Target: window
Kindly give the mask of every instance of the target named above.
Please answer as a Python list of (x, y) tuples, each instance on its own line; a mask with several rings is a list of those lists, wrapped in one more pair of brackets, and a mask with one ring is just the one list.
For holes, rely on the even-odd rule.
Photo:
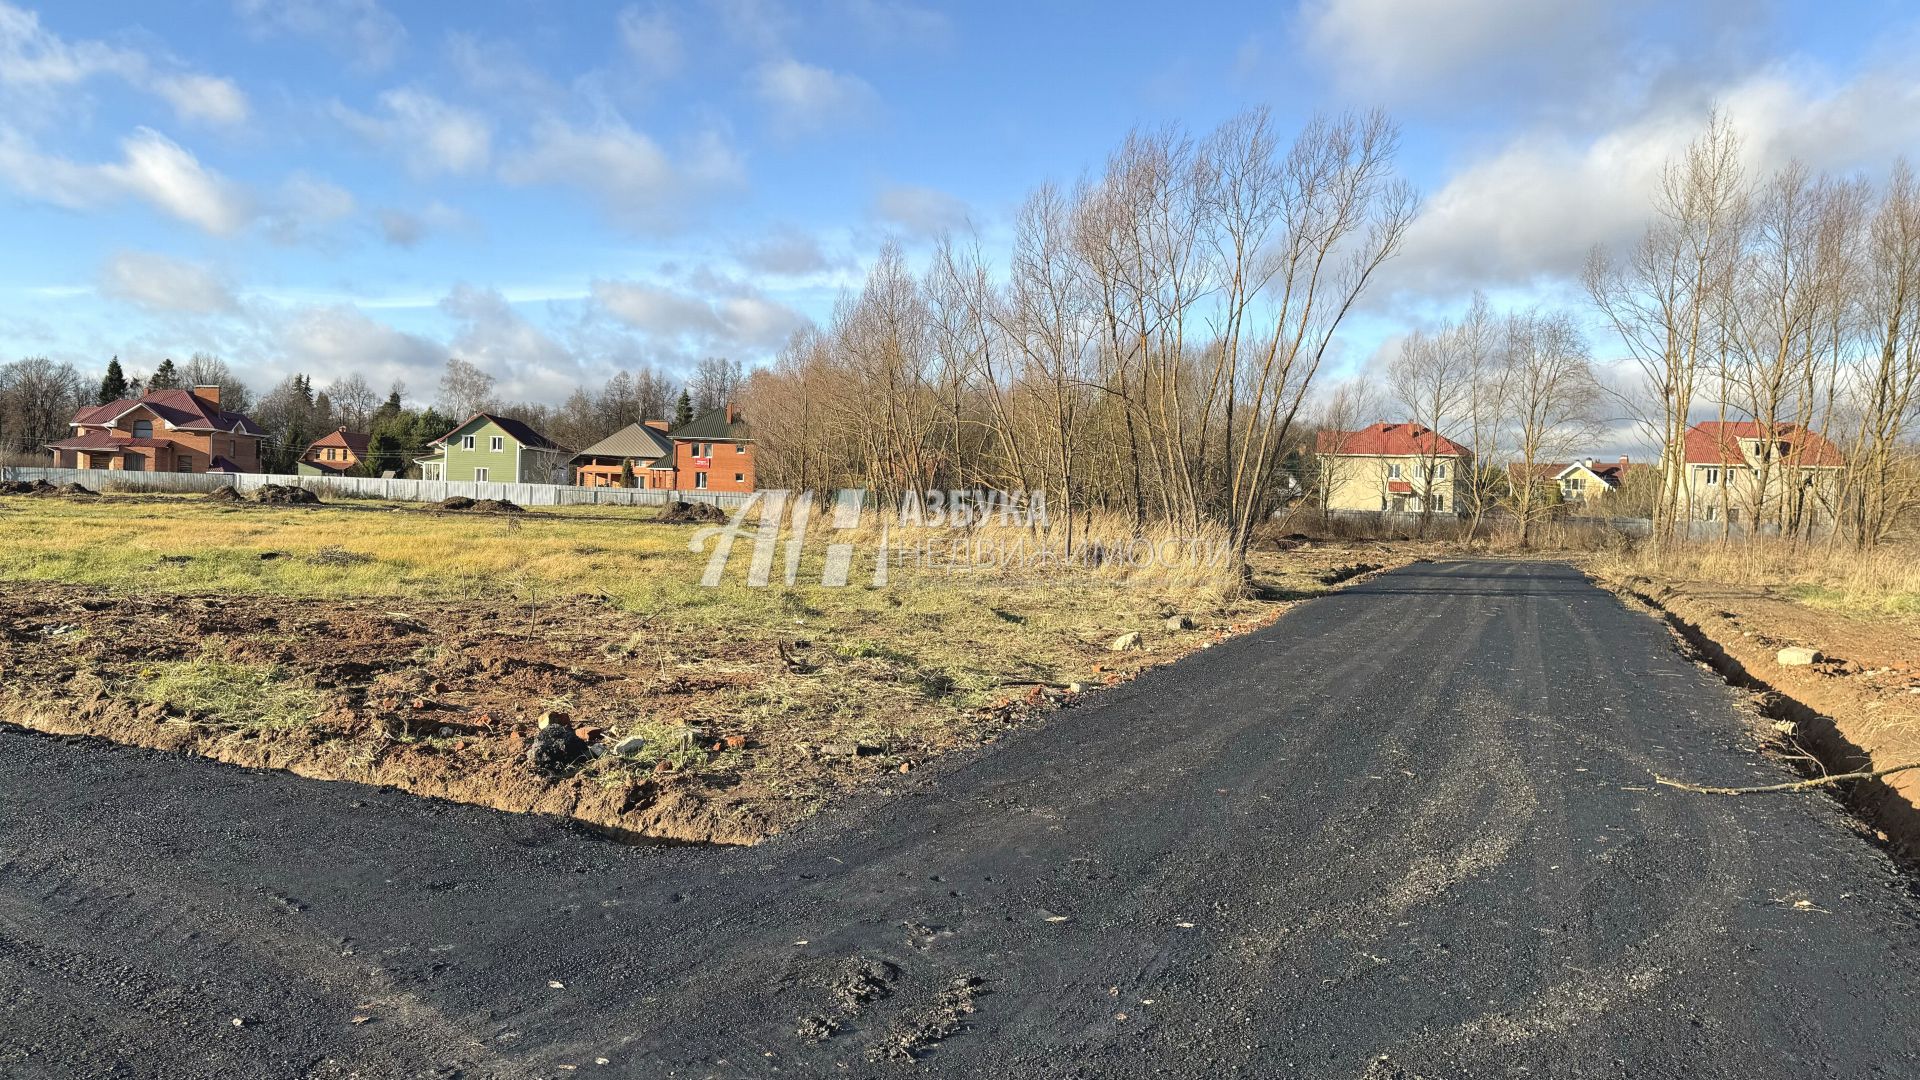
[(463, 436), (462, 443), (462, 449), (467, 450), (471, 450), (475, 449), (476, 441), (475, 436), (471, 435)]
[(493, 452), (502, 452), (504, 449), (504, 438), (501, 436), (493, 436), (490, 440), (490, 450)]
[(1388, 465), (1388, 478), (1397, 480), (1402, 478), (1402, 466), (1396, 463)]
[(1446, 508), (1446, 501), (1444, 496), (1436, 496), (1435, 501), (1435, 508), (1436, 512), (1445, 512)]
[(708, 474), (703, 471), (694, 473), (695, 489), (705, 489), (708, 485)]
[(193, 459), (191, 455), (187, 454), (182, 454), (177, 458), (176, 471), (180, 473), (190, 473), (194, 471), (193, 466)]
[(1711, 522), (1717, 520), (1717, 507), (1710, 504), (1705, 507), (1705, 520)]
[(734, 475), (736, 483), (745, 483), (744, 473), (736, 472)]
[(152, 420), (136, 420), (132, 426), (132, 437), (137, 438), (152, 438)]
[(1716, 468), (1707, 468), (1705, 471), (1705, 486), (1718, 486), (1720, 479), (1720, 469)]
[(1435, 474), (1436, 479), (1442, 480), (1446, 479), (1447, 472), (1447, 468), (1444, 464), (1436, 465)]
[(489, 469), (486, 467), (476, 467), (474, 470), (474, 479), (479, 482), (486, 482), (489, 477)]
[(737, 455), (742, 455), (746, 453), (746, 447), (744, 444), (737, 443), (733, 446)]

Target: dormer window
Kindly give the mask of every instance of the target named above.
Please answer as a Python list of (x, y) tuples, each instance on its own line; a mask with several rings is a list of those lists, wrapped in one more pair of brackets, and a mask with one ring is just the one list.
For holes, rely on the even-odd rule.
[(135, 420), (132, 425), (132, 437), (142, 439), (149, 439), (153, 437), (152, 420)]

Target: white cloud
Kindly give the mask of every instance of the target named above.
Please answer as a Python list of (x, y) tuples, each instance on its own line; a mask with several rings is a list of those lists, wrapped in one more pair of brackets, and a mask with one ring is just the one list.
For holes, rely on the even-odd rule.
[(344, 125), (367, 140), (398, 153), (416, 177), (427, 177), (442, 173), (461, 174), (484, 168), (491, 158), (492, 128), (486, 118), (477, 112), (450, 104), (428, 93), (414, 88), (396, 88), (381, 94), (379, 115), (364, 114), (335, 103), (334, 113)]
[(239, 305), (233, 290), (223, 279), (205, 267), (155, 253), (125, 251), (115, 254), (106, 263), (100, 272), (99, 288), (100, 294), (158, 313), (212, 314), (235, 311)]
[(589, 129), (550, 119), (537, 127), (529, 144), (504, 164), (500, 173), (506, 182), (517, 185), (560, 184), (593, 193), (609, 216), (626, 227), (646, 231), (669, 231), (684, 224), (687, 205), (712, 190), (737, 188), (745, 182), (740, 160), (716, 132), (696, 137), (674, 157), (650, 137), (619, 121), (608, 121)]
[(381, 71), (392, 64), (405, 44), (408, 34), (400, 21), (374, 0), (235, 0), (235, 9), (256, 35), (288, 35), (321, 41), (362, 70)]
[(910, 185), (891, 185), (882, 188), (876, 195), (872, 207), (875, 216), (912, 234), (931, 236), (965, 226), (969, 216), (969, 208), (965, 202), (951, 195), (929, 187)]
[(859, 78), (792, 59), (782, 59), (763, 64), (756, 70), (753, 80), (756, 93), (772, 109), (775, 119), (797, 131), (816, 130), (861, 117), (877, 103), (877, 96), (871, 86)]
[(621, 11), (617, 18), (617, 25), (623, 45), (645, 76), (654, 78), (670, 76), (679, 70), (683, 61), (683, 46), (681, 37), (665, 8), (642, 9), (638, 6), (629, 6)]
[(1434, 294), (1463, 294), (1477, 287), (1517, 286), (1575, 275), (1589, 250), (1597, 244), (1616, 248), (1631, 242), (1645, 229), (1662, 167), (1699, 134), (1714, 103), (1721, 107), (1743, 139), (1745, 165), (1756, 178), (1797, 158), (1817, 171), (1885, 170), (1896, 156), (1920, 143), (1920, 77), (1901, 67), (1868, 71), (1837, 85), (1813, 72), (1779, 69), (1757, 72), (1718, 89), (1674, 101), (1590, 139), (1550, 133), (1528, 133), (1457, 171), (1428, 201), (1409, 233), (1404, 254), (1387, 268), (1386, 286)]
[(886, 46), (944, 44), (953, 33), (952, 21), (942, 12), (894, 0), (838, 0), (838, 13), (874, 44)]
[(355, 215), (359, 203), (351, 192), (331, 182), (307, 173), (296, 173), (282, 185), (267, 218), (267, 228), (270, 238), (281, 244), (311, 243), (322, 240), (328, 227)]
[(163, 76), (152, 81), (153, 90), (168, 101), (182, 119), (202, 121), (225, 126), (238, 126), (246, 121), (250, 110), (247, 98), (231, 80), (198, 74)]
[(751, 270), (783, 276), (799, 276), (830, 270), (842, 264), (841, 260), (829, 259), (815, 235), (789, 227), (780, 227), (772, 229), (737, 247), (735, 254), (741, 264)]
[(593, 300), (615, 320), (666, 350), (689, 355), (707, 351), (738, 356), (762, 354), (775, 348), (807, 320), (800, 313), (769, 298), (747, 284), (709, 275), (695, 275), (687, 288), (655, 283), (628, 281), (594, 281)]
[(288, 310), (261, 313), (254, 325), (250, 350), (265, 359), (269, 376), (264, 385), (297, 371), (312, 374), (321, 382), (347, 372), (361, 371), (375, 387), (402, 380), (417, 387), (431, 385), (449, 353), (443, 343), (398, 329), (370, 317), (350, 304), (302, 305)]
[(1554, 77), (1563, 85), (1585, 85), (1568, 74), (1569, 67), (1617, 62), (1611, 38), (1623, 15), (1641, 6), (1642, 0), (1456, 0), (1442, 5), (1423, 0), (1313, 0), (1300, 13), (1311, 50), (1343, 88), (1373, 100), (1407, 101), (1469, 87), (1506, 87), (1544, 75)]
[(796, 22), (794, 17), (779, 0), (708, 0), (708, 4), (716, 13), (720, 26), (729, 37), (751, 48), (771, 54), (784, 50), (786, 37), (792, 32)]
[(142, 127), (121, 142), (123, 157), (119, 162), (83, 164), (42, 152), (19, 134), (0, 128), (0, 182), (26, 197), (75, 210), (106, 204), (121, 196), (132, 195), (175, 217), (217, 234), (233, 234), (253, 219), (253, 209), (245, 192), (199, 162), (195, 156), (158, 132)]
[(175, 65), (158, 63), (140, 51), (91, 40), (68, 41), (42, 28), (37, 14), (0, 0), (0, 91), (0, 106), (8, 106), (0, 117), (13, 123), (44, 122), (72, 104), (72, 89), (98, 76), (111, 76), (166, 100), (182, 120), (232, 126), (244, 123), (250, 111), (246, 96), (232, 80), (174, 69)]

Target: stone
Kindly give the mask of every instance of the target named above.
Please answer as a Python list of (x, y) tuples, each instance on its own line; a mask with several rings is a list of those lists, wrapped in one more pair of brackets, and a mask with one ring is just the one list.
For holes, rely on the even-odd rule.
[(647, 740), (638, 735), (628, 735), (615, 742), (611, 748), (614, 755), (624, 758), (634, 758), (639, 756), (647, 744)]
[(1138, 631), (1131, 631), (1114, 639), (1110, 646), (1111, 651), (1119, 652), (1132, 650), (1140, 647), (1142, 634)]
[(1075, 681), (1068, 684), (1067, 690), (1069, 694), (1080, 694), (1085, 693), (1088, 689), (1088, 684), (1080, 681)]
[(570, 721), (570, 714), (563, 711), (550, 711), (542, 713), (538, 720), (539, 728), (544, 729), (552, 725), (567, 725)]
[(1808, 666), (1818, 662), (1821, 658), (1821, 654), (1817, 650), (1803, 647), (1789, 647), (1779, 650), (1776, 657), (1778, 665), (1791, 667), (1796, 666)]
[(1192, 619), (1183, 614), (1177, 614), (1168, 618), (1165, 623), (1167, 629), (1173, 631), (1184, 631), (1192, 629), (1194, 625)]

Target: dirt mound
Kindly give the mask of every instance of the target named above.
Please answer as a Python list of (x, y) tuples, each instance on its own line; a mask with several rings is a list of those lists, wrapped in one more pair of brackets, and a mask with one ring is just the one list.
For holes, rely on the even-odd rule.
[(669, 504), (658, 520), (662, 523), (671, 524), (692, 524), (725, 523), (728, 519), (726, 513), (710, 503), (677, 501)]
[(291, 505), (319, 504), (322, 500), (312, 491), (298, 486), (267, 484), (255, 490), (252, 495), (253, 501), (264, 504)]
[(43, 479), (30, 481), (10, 481), (0, 482), (0, 494), (11, 495), (30, 495), (43, 494), (54, 490), (55, 486)]
[(508, 500), (494, 499), (485, 499), (477, 500), (462, 496), (453, 496), (433, 505), (438, 510), (485, 513), (525, 513), (524, 509)]
[(230, 485), (218, 488), (210, 492), (205, 496), (208, 500), (220, 502), (242, 502), (243, 498), (235, 487)]

